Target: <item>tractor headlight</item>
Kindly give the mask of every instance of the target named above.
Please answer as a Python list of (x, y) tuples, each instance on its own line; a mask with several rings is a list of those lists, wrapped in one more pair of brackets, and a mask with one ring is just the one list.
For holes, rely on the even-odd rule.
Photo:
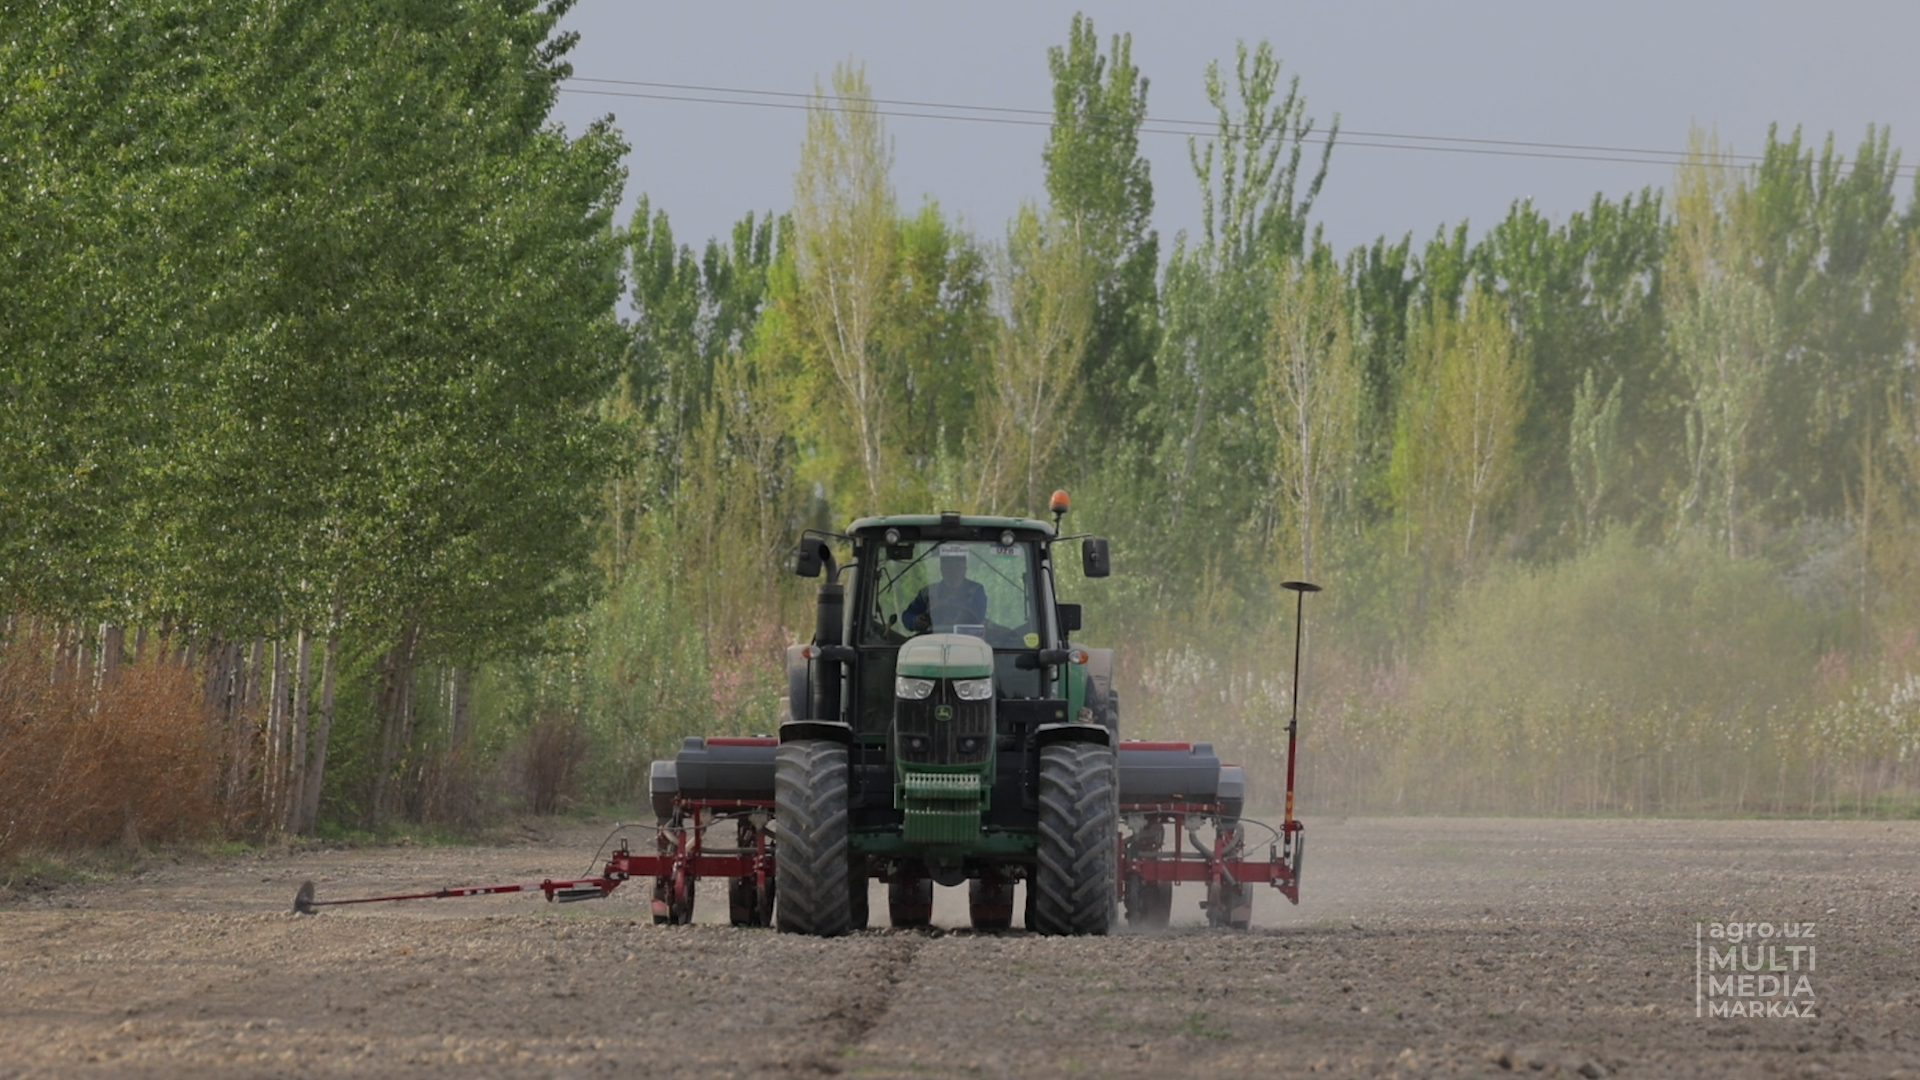
[(896, 696), (901, 699), (912, 700), (921, 700), (930, 696), (935, 684), (933, 680), (900, 676), (896, 678)]
[(993, 693), (992, 678), (956, 680), (953, 685), (956, 696), (965, 701), (978, 701), (990, 699)]

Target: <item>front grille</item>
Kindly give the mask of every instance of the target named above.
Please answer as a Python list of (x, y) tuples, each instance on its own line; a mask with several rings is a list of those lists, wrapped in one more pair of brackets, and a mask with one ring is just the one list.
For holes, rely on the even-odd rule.
[[(894, 747), (897, 760), (919, 764), (958, 764), (988, 761), (993, 749), (994, 700), (964, 701), (953, 695), (950, 679), (938, 679), (932, 694), (921, 700), (895, 699), (894, 730)], [(942, 709), (950, 710), (949, 719), (940, 719)]]

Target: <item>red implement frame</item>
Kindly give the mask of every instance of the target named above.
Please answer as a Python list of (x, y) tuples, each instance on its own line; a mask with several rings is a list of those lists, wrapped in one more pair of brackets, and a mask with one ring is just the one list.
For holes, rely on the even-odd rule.
[[(1250, 914), (1234, 901), (1244, 887), (1266, 883), (1281, 892), (1292, 904), (1299, 904), (1300, 866), (1304, 827), (1297, 819), (1285, 822), (1263, 859), (1248, 856), (1243, 823), (1223, 829), (1224, 807), (1215, 802), (1121, 803), (1121, 817), (1173, 835), (1172, 847), (1138, 845), (1123, 834), (1117, 842), (1117, 886), (1124, 901), (1130, 882), (1170, 886), (1182, 882), (1207, 884), (1209, 922), (1244, 929)], [(1212, 824), (1215, 834), (1211, 848), (1187, 845), (1191, 825)]]
[[(548, 901), (568, 902), (605, 898), (623, 883), (636, 878), (654, 879), (653, 913), (656, 922), (687, 922), (691, 920), (695, 880), (700, 877), (723, 877), (766, 901), (757, 907), (761, 926), (770, 914), (774, 864), (765, 823), (773, 808), (772, 800), (678, 800), (673, 819), (656, 827), (655, 853), (635, 853), (624, 838), (597, 876), (496, 885), (449, 887), (433, 891), (336, 900), (314, 900), (310, 883), (301, 887), (294, 910), (311, 915), (317, 907), (421, 899), (436, 899), (540, 891)], [(704, 833), (726, 820), (736, 821), (742, 843), (739, 847), (708, 850)]]
[[(1190, 818), (1219, 819), (1222, 810), (1217, 803), (1168, 803), (1164, 804), (1122, 804), (1121, 815), (1142, 815), (1174, 828), (1174, 849), (1170, 852), (1129, 855), (1122, 842), (1119, 875), (1123, 880), (1128, 873), (1138, 873), (1142, 880), (1157, 882), (1205, 882), (1211, 884), (1270, 884), (1298, 904), (1298, 878), (1291, 856), (1298, 843), (1273, 842), (1264, 860), (1228, 852), (1229, 835), (1218, 831), (1212, 851), (1187, 849), (1184, 843)], [(1303, 824), (1295, 820), (1281, 835), (1303, 833)]]

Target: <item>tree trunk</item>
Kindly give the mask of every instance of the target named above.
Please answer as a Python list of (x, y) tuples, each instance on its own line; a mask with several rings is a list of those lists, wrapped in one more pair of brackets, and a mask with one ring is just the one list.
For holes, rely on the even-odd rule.
[(338, 664), (339, 632), (336, 627), (329, 632), (323, 652), (319, 708), (313, 735), (313, 745), (302, 789), (302, 799), (295, 831), (304, 835), (311, 835), (317, 824), (317, 814), (324, 778), (334, 710), (334, 696)]
[(249, 647), (236, 643), (232, 646), (235, 670), (233, 690), (228, 711), (228, 767), (225, 787), (229, 825), (236, 826), (250, 816), (251, 802), (247, 781), (253, 765), (255, 720), (252, 708), (259, 695), (258, 687), (262, 645), (257, 637)]
[(117, 624), (107, 623), (100, 627), (101, 649), (99, 671), (102, 686), (111, 684), (115, 679), (123, 659), (124, 639), (124, 629)]
[(269, 829), (283, 817), (285, 780), (287, 655), (284, 641), (275, 640), (271, 647), (273, 656), (268, 696), (267, 734), (262, 763), (262, 828)]
[(288, 784), (287, 815), (283, 820), (288, 831), (298, 832), (300, 819), (305, 803), (305, 783), (307, 778), (309, 693), (311, 668), (312, 636), (304, 626), (297, 633), (295, 672), (292, 699), (290, 752), (288, 766)]
[(445, 750), (435, 780), (434, 813), (445, 820), (463, 816), (454, 807), (457, 792), (464, 783), (470, 725), (468, 719), (470, 692), (467, 686), (468, 674), (463, 668), (455, 665), (447, 667), (445, 680), (448, 729)]
[(392, 773), (407, 740), (411, 707), (414, 655), (420, 631), (417, 625), (409, 624), (381, 661), (381, 677), (377, 708), (381, 721), (380, 755), (367, 810), (367, 827), (374, 827), (394, 802)]

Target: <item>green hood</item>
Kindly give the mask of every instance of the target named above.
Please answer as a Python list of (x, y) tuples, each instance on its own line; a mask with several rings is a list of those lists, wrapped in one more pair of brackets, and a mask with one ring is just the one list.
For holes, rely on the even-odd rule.
[(902, 646), (898, 655), (896, 669), (897, 675), (924, 678), (976, 678), (990, 676), (993, 670), (993, 656), (991, 648), (983, 641), (970, 635), (950, 634), (929, 634), (912, 639)]

